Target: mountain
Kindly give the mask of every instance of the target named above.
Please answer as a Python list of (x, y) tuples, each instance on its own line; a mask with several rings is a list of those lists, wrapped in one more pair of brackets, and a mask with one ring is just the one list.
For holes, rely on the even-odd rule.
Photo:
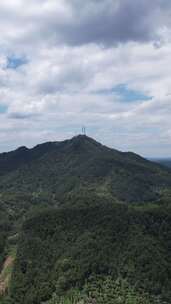
[(52, 151), (55, 147), (54, 143), (48, 142), (47, 143), (38, 145), (32, 149), (28, 149), (27, 147), (23, 146), (13, 151), (0, 154), (0, 174), (1, 176), (13, 171), (14, 171), (21, 167), (22, 165), (27, 164), (35, 160), (40, 158), (45, 154), (48, 152)]
[(11, 193), (33, 193), (38, 195), (46, 193), (52, 194), (60, 200), (67, 196), (72, 196), (81, 193), (95, 193), (100, 197), (108, 197), (120, 201), (135, 202), (150, 201), (158, 199), (163, 191), (171, 187), (171, 171), (163, 166), (151, 162), (131, 152), (125, 153), (107, 147), (84, 135), (79, 135), (70, 140), (66, 140), (62, 142), (51, 142), (39, 145), (31, 149), (22, 147), (12, 152), (0, 154), (0, 191)]
[(74, 304), (78, 303), (87, 304), (111, 304), (115, 303), (126, 304), (169, 304), (171, 296), (171, 241), (171, 169), (143, 158), (131, 152), (126, 153), (111, 149), (84, 135), (80, 135), (71, 139), (60, 142), (48, 142), (29, 149), (25, 147), (21, 147), (14, 151), (0, 154), (0, 304)]

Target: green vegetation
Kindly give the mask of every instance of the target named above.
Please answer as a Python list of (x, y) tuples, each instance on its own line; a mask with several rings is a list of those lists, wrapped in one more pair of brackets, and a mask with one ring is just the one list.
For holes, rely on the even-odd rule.
[(47, 302), (42, 304), (78, 304), (76, 303), (87, 304), (91, 303), (100, 304), (150, 304), (163, 303), (159, 297), (153, 297), (149, 295), (142, 292), (142, 291), (138, 293), (134, 288), (130, 287), (127, 281), (118, 278), (115, 282), (110, 276), (102, 277), (97, 277), (93, 277), (86, 283), (81, 291), (77, 289), (73, 289), (64, 296), (58, 296), (55, 292), (51, 299)]
[[(85, 136), (79, 136), (69, 140), (59, 143), (47, 143), (31, 149), (22, 148), (10, 153), (0, 155), (0, 167), (2, 170), (0, 181), (0, 191), (5, 192), (41, 195), (53, 195), (59, 200), (64, 199), (66, 195), (79, 194), (83, 192), (95, 193), (101, 197), (108, 197), (129, 202), (137, 202), (157, 200), (161, 195), (163, 190), (171, 187), (171, 170), (146, 160), (136, 154), (130, 153), (124, 153), (110, 149)], [(3, 166), (4, 163), (9, 165)]]
[(1, 281), (6, 284), (5, 294), (1, 295), (0, 304), (122, 304), (170, 304), (171, 292), (171, 170), (146, 160), (133, 153), (124, 153), (110, 149), (85, 136), (79, 136), (67, 141), (43, 144), (31, 149), (22, 147), (12, 152), (0, 154), (0, 265)]
[(4, 209), (2, 205), (0, 205), (0, 271), (2, 266), (2, 265), (5, 255), (5, 249), (7, 237), (10, 229), (10, 223), (9, 218), (5, 211), (5, 207)]
[(104, 205), (90, 208), (69, 208), (58, 210), (55, 209), (44, 211), (27, 220), (24, 224), (23, 231), (20, 241), (11, 286), (11, 296), (14, 302), (27, 304), (44, 302), (48, 300), (54, 292), (61, 296), (73, 288), (82, 289), (88, 279), (93, 275), (111, 276), (115, 282), (119, 277), (127, 280), (130, 286), (136, 286), (137, 292), (143, 291), (155, 297), (160, 296), (164, 301), (169, 301), (170, 297), (171, 283), (171, 255), (169, 251), (171, 236), (171, 212), (170, 208), (164, 209), (160, 206), (149, 209), (151, 210), (136, 210), (135, 208), (117, 204), (108, 205), (104, 203)]

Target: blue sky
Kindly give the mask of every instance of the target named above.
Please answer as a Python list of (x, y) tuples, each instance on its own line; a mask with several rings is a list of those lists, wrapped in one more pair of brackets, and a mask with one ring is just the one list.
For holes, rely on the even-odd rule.
[(2, 113), (6, 113), (7, 111), (7, 106), (5, 105), (0, 104), (0, 115)]
[(10, 69), (16, 69), (23, 65), (27, 63), (27, 60), (23, 57), (9, 56), (11, 57), (7, 57), (7, 68)]
[(120, 84), (110, 89), (105, 89), (98, 92), (100, 94), (105, 95), (103, 96), (110, 95), (118, 95), (121, 101), (128, 103), (144, 101), (150, 100), (153, 98), (150, 96), (144, 95), (146, 94), (137, 90), (127, 88), (129, 87), (125, 84)]
[(171, 63), (171, 25), (170, 21), (171, 7), (171, 2), (167, 0), (150, 1), (146, 0), (106, 0), (102, 1), (90, 0), (85, 1), (77, 0), (43, 0), (31, 1), (17, 0), (10, 1), (0, 0), (0, 29), (1, 33), (0, 42), (0, 151), (7, 151), (23, 145), (31, 147), (41, 142), (55, 140), (63, 140), (81, 133), (82, 124), (86, 126), (88, 135), (113, 148), (125, 151), (132, 151), (147, 157), (171, 157), (171, 127), (170, 123), (171, 111), (170, 89), (171, 85), (170, 67)]

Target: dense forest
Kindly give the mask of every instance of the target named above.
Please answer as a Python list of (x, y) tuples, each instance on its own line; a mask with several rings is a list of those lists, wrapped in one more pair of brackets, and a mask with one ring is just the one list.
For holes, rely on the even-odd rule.
[(54, 195), (58, 199), (62, 199), (67, 195), (79, 194), (85, 192), (95, 193), (100, 196), (106, 196), (121, 201), (132, 202), (140, 202), (157, 200), (163, 191), (171, 187), (171, 171), (167, 168), (158, 164), (149, 161), (131, 152), (124, 153), (116, 150), (107, 148), (94, 140), (84, 135), (80, 135), (68, 140), (61, 142), (47, 143), (39, 145), (32, 149), (28, 149), (23, 147), (15, 151), (0, 155), (0, 192), (11, 193), (31, 193), (36, 195), (43, 194), (43, 196), (47, 194)]
[(14, 151), (0, 155), (0, 230), (0, 304), (103, 304), (143, 304), (170, 303), (171, 293), (171, 173), (170, 169), (149, 161), (133, 153), (124, 153), (110, 149), (85, 136), (79, 136), (68, 141), (39, 145), (32, 149), (23, 147)]
[(164, 301), (169, 301), (171, 288), (171, 255), (169, 249), (171, 245), (171, 210), (170, 206), (163, 210), (163, 206), (144, 208), (128, 207), (124, 205), (108, 204), (105, 203), (95, 207), (67, 208), (59, 210), (55, 209), (44, 211), (27, 220), (23, 225), (23, 229), (19, 243), (18, 252), (13, 274), (11, 288), (11, 295), (15, 302), (28, 304), (35, 303), (40, 303), (49, 299), (51, 295), (55, 292), (59, 295), (63, 295), (74, 287), (81, 290), (92, 276), (101, 276), (104, 280), (110, 276), (114, 282), (118, 280), (125, 280), (132, 288), (136, 288), (137, 292), (141, 293), (142, 289), (147, 294), (152, 295), (156, 298), (160, 296)]

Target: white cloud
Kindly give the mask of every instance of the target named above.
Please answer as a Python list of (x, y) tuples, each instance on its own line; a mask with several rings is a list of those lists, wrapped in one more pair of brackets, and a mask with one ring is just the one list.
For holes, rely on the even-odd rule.
[[(171, 82), (170, 69), (171, 61), (170, 56), (171, 48), (170, 21), (169, 17), (170, 7), (169, 2), (159, 0), (152, 4), (145, 0), (141, 2), (142, 14), (141, 18), (138, 22), (139, 10), (137, 1), (130, 0), (116, 1), (116, 6), (110, 11), (113, 1), (109, 0), (101, 1), (92, 0), (84, 3), (78, 0), (66, 1), (53, 0), (49, 1), (30, 1), (26, 4), (25, 0), (0, 1), (0, 107), (5, 104), (8, 108), (5, 114), (0, 113), (0, 135), (1, 151), (23, 145), (31, 146), (42, 141), (63, 139), (80, 132), (82, 124), (87, 126), (88, 134), (113, 147), (126, 150), (133, 150), (148, 156), (171, 156), (171, 148), (170, 144), (171, 130), (169, 119), (171, 114)], [(118, 84), (125, 84), (129, 90), (141, 91), (144, 95), (151, 96), (152, 100), (131, 102), (123, 101), (117, 92), (112, 91)], [(122, 19), (122, 23), (116, 22), (118, 36), (113, 29), (109, 14), (118, 18), (125, 15), (126, 6), (130, 11), (130, 16), (136, 16), (135, 20), (138, 24), (138, 32), (134, 31), (136, 24), (132, 20), (131, 27), (125, 32), (129, 20)], [(16, 58), (26, 58), (26, 62), (12, 69), (7, 68), (8, 58)], [(97, 28), (99, 22), (105, 27), (99, 32)], [(90, 22), (91, 30), (87, 23)], [(108, 90), (108, 94), (102, 93)], [(145, 20), (149, 21), (144, 25)]]

